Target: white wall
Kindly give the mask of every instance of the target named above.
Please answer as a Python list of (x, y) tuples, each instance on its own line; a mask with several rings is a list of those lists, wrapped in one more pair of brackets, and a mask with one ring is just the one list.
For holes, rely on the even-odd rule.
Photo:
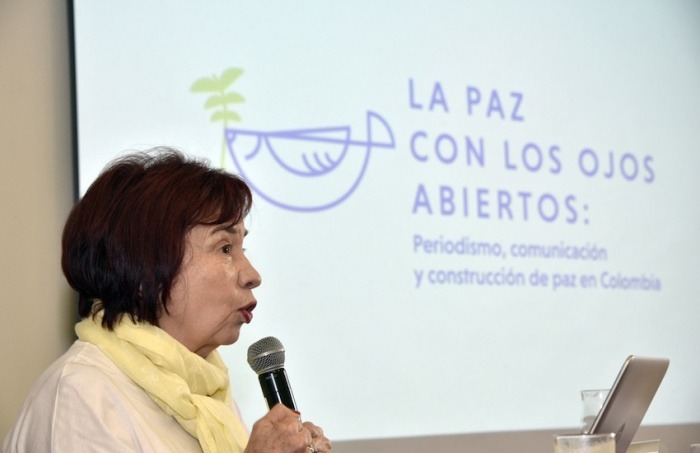
[(0, 248), (2, 256), (0, 260), (0, 364), (0, 436), (4, 436), (11, 427), (31, 385), (45, 367), (63, 352), (72, 340), (71, 316), (75, 312), (74, 297), (60, 270), (60, 236), (64, 220), (72, 204), (72, 174), (69, 52), (66, 5), (64, 1), (46, 0), (0, 0)]

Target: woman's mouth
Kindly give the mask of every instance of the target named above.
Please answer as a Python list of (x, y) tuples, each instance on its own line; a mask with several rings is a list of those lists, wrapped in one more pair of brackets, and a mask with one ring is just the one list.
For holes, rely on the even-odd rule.
[(238, 310), (242, 315), (246, 324), (250, 323), (253, 319), (253, 315), (252, 311), (253, 311), (257, 304), (258, 303), (254, 301)]

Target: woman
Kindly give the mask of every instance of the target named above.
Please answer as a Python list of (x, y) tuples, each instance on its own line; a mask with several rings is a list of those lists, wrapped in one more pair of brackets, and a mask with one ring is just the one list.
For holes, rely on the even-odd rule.
[(250, 209), (252, 198), (250, 190), (241, 179), (188, 158), (168, 148), (118, 159), (101, 174), (69, 214), (63, 233), (62, 268), (70, 285), (78, 292), (80, 321), (76, 326), (78, 341), (41, 376), (23, 406), (17, 424), (4, 440), (3, 451), (104, 451), (305, 452), (331, 452), (331, 444), (320, 428), (309, 422), (301, 423), (299, 414), (279, 404), (255, 424), (249, 435), (230, 396), (228, 374), (216, 348), (237, 341), (242, 325), (251, 322), (256, 304), (252, 291), (262, 280), (244, 254), (243, 243), (246, 232), (243, 221)]

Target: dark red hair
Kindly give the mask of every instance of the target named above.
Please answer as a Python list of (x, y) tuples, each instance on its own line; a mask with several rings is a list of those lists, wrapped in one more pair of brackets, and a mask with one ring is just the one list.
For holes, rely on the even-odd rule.
[(79, 294), (79, 315), (84, 318), (94, 313), (93, 306), (97, 300), (104, 311), (103, 326), (110, 330), (124, 313), (134, 320), (156, 325), (162, 309), (168, 310), (166, 304), (185, 252), (185, 236), (195, 225), (238, 224), (250, 211), (252, 200), (251, 190), (239, 177), (211, 167), (204, 162), (189, 158), (170, 148), (157, 148), (147, 152), (130, 155), (116, 160), (96, 179), (72, 210), (65, 224), (62, 241), (62, 269), (69, 283)]

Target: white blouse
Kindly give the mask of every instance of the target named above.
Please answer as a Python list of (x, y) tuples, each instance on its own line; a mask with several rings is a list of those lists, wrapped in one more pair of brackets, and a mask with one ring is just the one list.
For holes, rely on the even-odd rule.
[[(186, 432), (173, 417), (166, 414), (146, 393), (129, 378), (95, 345), (77, 340), (68, 351), (48, 368), (34, 385), (21, 410), (17, 423), (4, 440), (2, 453), (32, 452), (200, 452), (201, 448), (197, 440)], [(233, 407), (234, 412), (238, 414), (237, 407)]]

